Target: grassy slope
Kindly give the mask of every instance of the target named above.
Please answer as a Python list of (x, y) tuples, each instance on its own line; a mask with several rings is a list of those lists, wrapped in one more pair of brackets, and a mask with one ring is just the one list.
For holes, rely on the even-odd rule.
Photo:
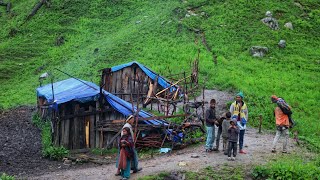
[[(291, 1), (267, 1), (255, 2), (244, 0), (230, 1), (221, 1), (189, 0), (188, 2), (144, 0), (134, 2), (129, 0), (97, 0), (93, 1), (75, 0), (64, 1), (60, 0), (52, 1), (51, 8), (43, 8), (29, 21), (23, 24), (25, 18), (37, 1), (33, 0), (20, 1), (12, 0), (13, 6), (13, 15), (9, 16), (5, 14), (4, 8), (0, 7), (2, 13), (0, 33), (0, 107), (8, 108), (23, 104), (35, 104), (35, 89), (38, 84), (37, 79), (42, 72), (51, 71), (55, 76), (55, 81), (68, 77), (52, 69), (57, 68), (76, 76), (89, 81), (99, 82), (99, 74), (97, 70), (133, 60), (137, 60), (163, 75), (173, 72), (190, 69), (189, 64), (196, 55), (197, 49), (201, 49), (200, 79), (202, 83), (207, 77), (206, 88), (215, 88), (244, 91), (250, 110), (250, 117), (251, 123), (256, 124), (258, 115), (262, 114), (264, 118), (264, 126), (273, 127), (272, 105), (269, 98), (271, 94), (276, 94), (285, 98), (294, 107), (294, 118), (300, 123), (299, 130), (308, 141), (319, 146), (320, 124), (317, 120), (320, 116), (316, 100), (320, 99), (320, 70), (319, 66), (320, 26), (320, 4), (315, 0), (299, 0), (305, 9), (301, 9)], [(218, 65), (213, 65), (212, 56), (200, 42), (198, 46), (194, 42), (196, 38), (201, 42), (200, 38), (190, 31), (193, 28), (205, 30), (207, 43), (218, 58)], [(280, 31), (273, 31), (260, 22), (267, 10), (271, 10), (279, 21)], [(269, 47), (270, 53), (264, 58), (259, 59), (250, 57), (248, 50), (252, 45), (263, 45)], [(201, 6), (194, 11), (198, 14), (205, 12), (205, 16), (193, 16), (185, 18), (187, 7)], [(61, 46), (55, 46), (55, 39), (62, 34), (67, 41)], [(287, 49), (278, 49), (277, 44), (280, 39), (287, 40)], [(289, 21), (293, 22), (294, 30), (284, 29), (283, 24)], [(13, 37), (7, 36), (12, 29), (18, 31)], [(94, 53), (95, 48), (99, 48), (98, 52)]]

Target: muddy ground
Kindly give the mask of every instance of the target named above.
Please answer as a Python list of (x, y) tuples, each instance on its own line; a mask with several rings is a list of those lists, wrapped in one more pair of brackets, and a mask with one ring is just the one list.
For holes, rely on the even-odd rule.
[[(56, 161), (52, 161), (42, 158), (41, 153), (41, 136), (40, 131), (31, 123), (32, 113), (36, 110), (31, 107), (21, 107), (5, 112), (0, 113), (0, 173), (4, 172), (10, 175), (14, 175), (19, 178), (36, 179), (120, 179), (114, 176), (116, 166), (112, 163), (107, 165), (99, 165), (91, 163), (67, 166), (60, 162)], [(275, 155), (270, 153), (270, 148), (272, 141), (274, 135), (269, 133), (258, 134), (256, 129), (251, 128), (247, 130), (245, 137), (245, 149), (249, 151), (246, 155), (238, 155), (236, 162), (228, 162), (226, 156), (221, 153), (206, 153), (204, 150), (204, 143), (199, 145), (190, 147), (170, 153), (141, 160), (140, 165), (144, 168), (142, 172), (132, 175), (132, 180), (147, 175), (156, 174), (162, 171), (171, 171), (188, 170), (197, 171), (202, 168), (209, 166), (219, 166), (225, 164), (233, 163), (244, 166), (250, 166), (254, 164), (264, 163)], [(209, 102), (212, 97), (218, 101), (217, 105), (218, 115), (227, 111), (226, 102), (233, 100), (233, 95), (221, 91), (211, 90), (205, 90), (205, 101)], [(290, 151), (294, 150), (294, 146), (292, 141), (290, 141)], [(187, 166), (178, 166), (179, 162), (185, 162)], [(199, 158), (191, 158), (195, 153)], [(203, 99), (200, 96), (198, 100)]]
[(35, 111), (35, 107), (31, 107), (23, 106), (25, 107), (20, 107), (3, 112), (0, 113), (0, 174), (4, 173), (21, 177), (27, 176), (32, 174), (39, 175), (47, 173), (45, 172), (57, 171), (61, 169), (77, 168), (75, 167), (68, 167), (64, 166), (62, 162), (55, 161), (51, 161), (42, 157), (41, 152), (42, 143), (41, 142), (41, 134), (40, 130), (33, 125), (31, 121), (32, 117), (32, 113)]

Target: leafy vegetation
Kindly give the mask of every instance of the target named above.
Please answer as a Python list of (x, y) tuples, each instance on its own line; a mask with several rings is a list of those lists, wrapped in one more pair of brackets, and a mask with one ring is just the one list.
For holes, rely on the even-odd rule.
[(34, 114), (32, 120), (33, 123), (40, 129), (41, 129), (42, 141), (42, 153), (44, 157), (47, 157), (54, 160), (59, 160), (65, 157), (69, 154), (69, 150), (63, 147), (56, 147), (52, 145), (51, 130), (50, 122), (44, 121), (40, 118), (38, 114)]
[(170, 175), (168, 174), (170, 173), (164, 172), (162, 172), (156, 175), (154, 175), (146, 176), (138, 178), (138, 180), (163, 180)]
[(14, 176), (10, 176), (4, 173), (0, 176), (0, 180), (15, 180), (15, 177)]
[(288, 157), (284, 156), (283, 157), (279, 157), (275, 162), (270, 163), (266, 165), (260, 166), (255, 167), (252, 173), (253, 178), (258, 179), (277, 179), (281, 180), (290, 179), (320, 179), (320, 172), (319, 165), (320, 159), (318, 156), (317, 158), (310, 161), (310, 160), (301, 159), (301, 157), (295, 156), (296, 157), (292, 156)]

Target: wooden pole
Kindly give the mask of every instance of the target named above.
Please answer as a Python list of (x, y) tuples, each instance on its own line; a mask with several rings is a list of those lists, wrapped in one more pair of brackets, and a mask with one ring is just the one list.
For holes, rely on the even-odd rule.
[(139, 101), (140, 97), (139, 92), (140, 87), (139, 89), (140, 83), (138, 83), (138, 89), (137, 87), (138, 91), (137, 105), (136, 109), (137, 107), (137, 114), (135, 114), (134, 118), (135, 122), (135, 126), (134, 135), (133, 139), (136, 139), (137, 135), (138, 125), (138, 121), (139, 113), (138, 115), (139, 111)]
[(263, 121), (262, 116), (260, 113), (259, 118), (259, 133), (261, 133), (262, 123), (262, 119)]
[(204, 127), (205, 113), (205, 106), (204, 108), (205, 100), (205, 86), (203, 86), (203, 91), (202, 96), (203, 94), (202, 105), (202, 113), (203, 117), (202, 124)]

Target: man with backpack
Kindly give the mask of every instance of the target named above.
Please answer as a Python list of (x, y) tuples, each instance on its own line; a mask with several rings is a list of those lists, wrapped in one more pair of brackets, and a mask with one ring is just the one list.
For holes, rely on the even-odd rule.
[(295, 124), (295, 123), (291, 116), (292, 114), (291, 107), (285, 102), (283, 98), (277, 97), (276, 95), (272, 95), (271, 98), (271, 100), (272, 102), (277, 104), (277, 105), (286, 116), (287, 114), (289, 121), (289, 128), (293, 128)]
[(291, 108), (290, 107), (284, 100), (273, 95), (271, 98), (271, 100), (273, 103), (277, 103), (278, 106), (275, 108), (274, 112), (276, 123), (276, 135), (273, 141), (272, 149), (271, 152), (275, 153), (276, 151), (276, 146), (280, 137), (283, 136), (284, 136), (285, 140), (283, 142), (283, 148), (282, 153), (287, 153), (287, 144), (289, 136), (289, 118), (287, 114), (286, 115)]

